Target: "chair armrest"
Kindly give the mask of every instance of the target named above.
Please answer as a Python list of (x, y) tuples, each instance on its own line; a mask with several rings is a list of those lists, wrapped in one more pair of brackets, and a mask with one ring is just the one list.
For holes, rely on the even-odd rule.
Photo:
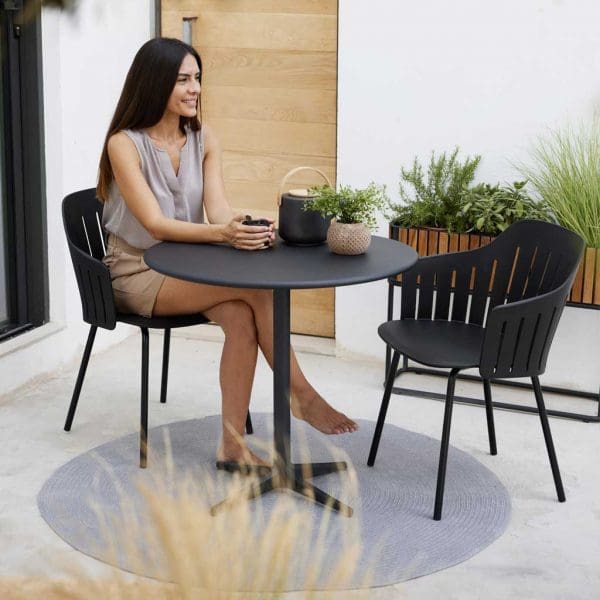
[(567, 300), (572, 281), (569, 279), (555, 289), (537, 296), (497, 306), (490, 311), (488, 315), (482, 347), (480, 365), (480, 372), (483, 378), (508, 378), (537, 376), (545, 371), (547, 357), (559, 320)]

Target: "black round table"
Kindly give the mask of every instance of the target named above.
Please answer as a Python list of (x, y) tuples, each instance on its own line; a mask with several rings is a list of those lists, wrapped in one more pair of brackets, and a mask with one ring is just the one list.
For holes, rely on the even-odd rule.
[[(260, 486), (250, 486), (246, 495), (249, 499), (278, 487), (291, 489), (347, 515), (352, 515), (353, 510), (306, 481), (307, 475), (314, 477), (345, 469), (346, 463), (325, 463), (295, 464), (291, 462), (289, 382), (290, 376), (290, 290), (344, 286), (378, 280), (397, 274), (411, 267), (417, 261), (417, 253), (410, 247), (394, 240), (374, 236), (366, 254), (355, 256), (334, 255), (325, 244), (311, 247), (290, 246), (278, 239), (272, 248), (254, 252), (238, 250), (226, 245), (163, 242), (147, 250), (143, 256), (147, 264), (156, 271), (176, 278), (200, 283), (231, 287), (272, 289), (274, 296), (274, 328), (273, 332), (274, 358), (274, 440), (276, 457), (271, 474), (260, 482)], [(229, 500), (212, 508), (214, 512)]]

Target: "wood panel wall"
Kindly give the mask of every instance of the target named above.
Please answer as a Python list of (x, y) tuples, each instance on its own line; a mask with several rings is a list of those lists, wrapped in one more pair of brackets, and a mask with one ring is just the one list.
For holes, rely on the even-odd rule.
[[(193, 44), (203, 59), (202, 107), (203, 117), (215, 129), (223, 148), (224, 176), (227, 193), (232, 205), (243, 213), (277, 218), (277, 200), (281, 180), (288, 171), (297, 166), (306, 165), (322, 169), (334, 184), (336, 177), (337, 32), (337, 0), (162, 0), (162, 35), (182, 38), (182, 19), (193, 17)], [(292, 295), (292, 328), (294, 332), (334, 337), (334, 290), (295, 291)], [(318, 175), (300, 171), (285, 188), (302, 187), (323, 183)]]

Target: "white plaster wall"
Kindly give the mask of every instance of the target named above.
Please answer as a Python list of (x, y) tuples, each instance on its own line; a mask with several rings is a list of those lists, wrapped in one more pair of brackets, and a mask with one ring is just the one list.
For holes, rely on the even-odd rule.
[[(416, 154), (426, 162), (432, 150), (445, 151), (459, 145), (465, 154), (483, 154), (478, 176), (483, 182), (511, 181), (519, 176), (510, 162), (526, 159), (528, 146), (547, 128), (590, 116), (600, 107), (600, 3), (596, 0), (510, 0), (499, 2), (475, 0), (430, 0), (410, 1), (372, 0), (368, 2), (339, 1), (338, 182), (361, 186), (372, 180), (387, 184), (391, 196), (396, 199), (400, 165), (409, 165)], [(595, 390), (599, 384), (595, 364), (600, 348), (600, 311), (567, 309), (554, 345), (545, 381)], [(385, 351), (376, 333), (377, 325), (385, 318), (386, 284), (379, 283), (336, 290), (336, 336), (340, 351), (380, 359)], [(381, 234), (387, 235), (382, 219)]]
[[(95, 185), (98, 161), (105, 133), (128, 67), (139, 46), (153, 35), (151, 0), (80, 0), (76, 14), (61, 13), (52, 9), (44, 9), (42, 14), (44, 98), (45, 108), (45, 143), (50, 301), (50, 324), (0, 344), (0, 396), (33, 378), (55, 369), (80, 356), (88, 331), (82, 321), (79, 297), (64, 237), (60, 212), (60, 200), (70, 192)], [(119, 326), (116, 332), (98, 332), (95, 349), (100, 350), (119, 341), (130, 331), (127, 327)]]
[[(490, 182), (510, 180), (517, 176), (510, 162), (525, 157), (528, 144), (547, 127), (591, 114), (600, 102), (600, 4), (595, 0), (506, 0), (502, 3), (481, 0), (357, 1), (339, 0), (338, 180), (355, 186), (374, 180), (388, 185), (392, 197), (396, 195), (400, 165), (408, 164), (416, 153), (425, 161), (432, 149), (443, 151), (459, 144), (465, 153), (484, 155), (478, 176)], [(80, 0), (78, 13), (72, 16), (45, 9), (43, 14), (46, 153), (51, 325), (0, 345), (0, 395), (79, 356), (87, 330), (81, 322), (79, 301), (60, 221), (60, 199), (70, 191), (93, 185), (103, 137), (127, 68), (137, 48), (151, 36), (151, 0)], [(382, 282), (336, 290), (336, 334), (339, 353), (359, 355), (380, 361), (384, 350), (375, 329), (385, 317), (386, 285)], [(594, 389), (598, 384), (593, 363), (600, 346), (600, 312), (567, 309), (554, 346), (546, 381)], [(99, 332), (97, 349), (119, 341), (119, 334)], [(386, 235), (383, 219), (380, 233)]]

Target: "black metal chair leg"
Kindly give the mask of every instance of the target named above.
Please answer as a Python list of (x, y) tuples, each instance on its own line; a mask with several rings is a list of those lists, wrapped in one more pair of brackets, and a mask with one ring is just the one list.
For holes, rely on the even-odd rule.
[(497, 450), (494, 421), (491, 388), (490, 379), (483, 379), (484, 397), (485, 397), (486, 413), (488, 433), (490, 452), (491, 455), (497, 455)]
[(70, 431), (76, 410), (83, 382), (91, 353), (97, 330), (97, 326), (92, 325), (89, 331), (87, 340), (81, 362), (72, 397), (64, 427), (64, 431)]
[(434, 520), (438, 521), (441, 520), (446, 471), (449, 445), (454, 392), (456, 379), (459, 369), (452, 369), (448, 379), (442, 436), (439, 461), (434, 513)]
[(392, 352), (390, 345), (386, 345), (385, 360), (385, 369), (384, 374), (386, 382), (388, 377), (390, 366), (390, 364)]
[(368, 466), (373, 466), (375, 461), (377, 452), (391, 394), (396, 372), (398, 366), (400, 355), (399, 351), (394, 351), (388, 373), (383, 397), (370, 451), (367, 462)]
[[(393, 319), (394, 295), (394, 285), (390, 282), (388, 282), (388, 292), (387, 315), (387, 320), (389, 321)], [(385, 380), (387, 381), (390, 365), (392, 353), (392, 349), (390, 345), (386, 343), (385, 362)]]
[(247, 412), (246, 423), (246, 434), (249, 434), (247, 435), (253, 434), (253, 427), (250, 414), (250, 411)]
[(163, 349), (162, 370), (161, 384), (160, 401), (162, 403), (166, 403), (167, 397), (168, 374), (169, 364), (170, 342), (170, 337), (171, 331), (168, 327), (164, 331)]
[(566, 498), (562, 482), (556, 455), (547, 415), (541, 387), (537, 376), (532, 376), (532, 382), (543, 432), (551, 467), (557, 494), (559, 502), (564, 502)]
[(140, 468), (145, 468), (147, 465), (147, 441), (148, 419), (148, 387), (149, 365), (149, 336), (147, 328), (140, 328), (142, 337), (142, 354), (141, 377), (141, 408), (140, 431)]

